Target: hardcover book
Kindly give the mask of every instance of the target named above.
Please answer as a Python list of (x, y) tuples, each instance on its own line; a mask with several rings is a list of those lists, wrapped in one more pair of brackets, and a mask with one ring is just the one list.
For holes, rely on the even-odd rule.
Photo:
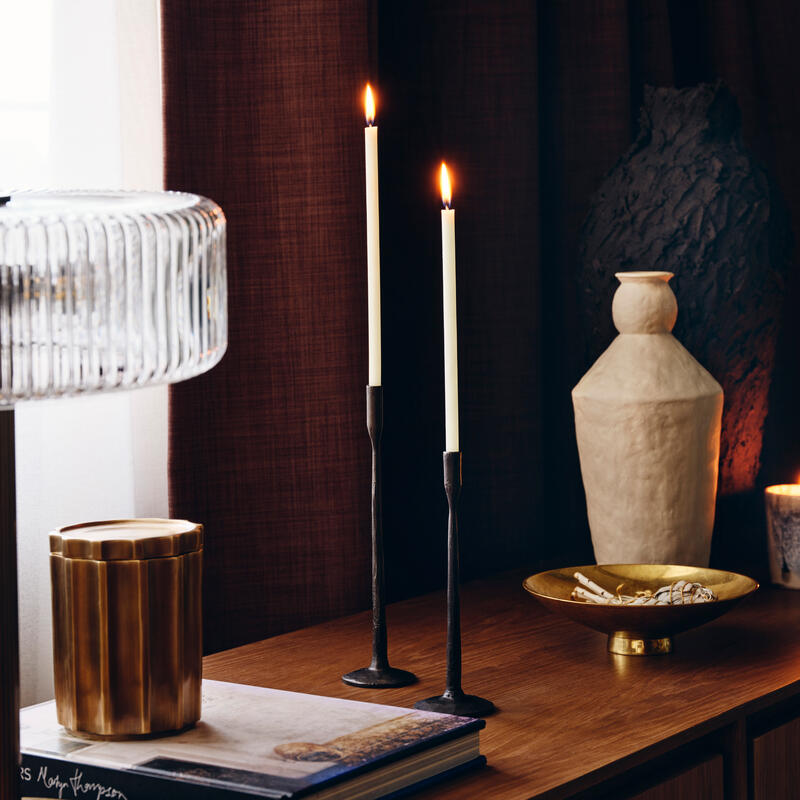
[(93, 800), (251, 800), (255, 798), (334, 800), (368, 800), (397, 796), (486, 762), (479, 752), (479, 733), (484, 721), (382, 705), (205, 680), (201, 721), (191, 729), (166, 737), (119, 741), (96, 741), (73, 736), (57, 724), (54, 700), (21, 711), (21, 748), (20, 790), (22, 798), (51, 798)]

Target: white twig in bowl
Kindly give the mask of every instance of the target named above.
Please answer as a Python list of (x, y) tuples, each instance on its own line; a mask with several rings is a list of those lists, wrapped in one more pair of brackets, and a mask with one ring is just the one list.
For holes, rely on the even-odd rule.
[(610, 605), (662, 606), (669, 605), (681, 605), (703, 603), (716, 601), (718, 597), (711, 589), (698, 583), (681, 580), (655, 590), (641, 590), (631, 594), (623, 594), (622, 590), (627, 585), (623, 583), (617, 587), (616, 594), (610, 592), (592, 581), (579, 571), (573, 574), (580, 585), (575, 587), (570, 598), (583, 600), (590, 603)]

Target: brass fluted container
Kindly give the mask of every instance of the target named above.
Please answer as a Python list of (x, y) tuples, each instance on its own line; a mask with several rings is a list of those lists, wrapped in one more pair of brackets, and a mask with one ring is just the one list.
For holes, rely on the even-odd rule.
[(185, 520), (138, 519), (84, 523), (61, 528), (50, 534), (55, 692), (59, 723), (74, 733), (106, 738), (124, 738), (157, 734), (183, 729), (194, 724), (201, 716), (202, 641), (201, 606), (202, 526)]

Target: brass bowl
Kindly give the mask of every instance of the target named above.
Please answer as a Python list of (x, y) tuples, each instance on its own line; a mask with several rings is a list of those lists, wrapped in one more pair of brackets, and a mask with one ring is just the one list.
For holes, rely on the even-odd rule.
[[(622, 564), (618, 565), (593, 565), (556, 569), (530, 576), (523, 583), (524, 588), (548, 609), (563, 614), (584, 625), (608, 634), (608, 651), (622, 655), (648, 655), (669, 653), (672, 649), (672, 636), (710, 621), (729, 611), (737, 602), (757, 589), (759, 584), (747, 576), (714, 569), (672, 565)], [(632, 594), (641, 590), (654, 590), (680, 580), (699, 583), (713, 590), (719, 600), (700, 604), (657, 606), (629, 606), (596, 604), (571, 598), (572, 591), (578, 583), (573, 576), (577, 571), (614, 594), (620, 584), (625, 583), (624, 594)]]

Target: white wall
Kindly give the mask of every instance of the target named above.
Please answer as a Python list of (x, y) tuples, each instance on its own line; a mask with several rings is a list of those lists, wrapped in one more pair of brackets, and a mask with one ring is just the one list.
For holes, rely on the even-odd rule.
[[(0, 184), (3, 194), (11, 189), (35, 187), (82, 188), (162, 188), (160, 41), (158, 0), (0, 0), (0, 48), (6, 64), (15, 66), (0, 85)], [(16, 406), (18, 538), (19, 554), (21, 683), (23, 705), (52, 697), (52, 686), (48, 531), (57, 526), (94, 519), (167, 515), (167, 388), (160, 387), (123, 394), (22, 403)]]

